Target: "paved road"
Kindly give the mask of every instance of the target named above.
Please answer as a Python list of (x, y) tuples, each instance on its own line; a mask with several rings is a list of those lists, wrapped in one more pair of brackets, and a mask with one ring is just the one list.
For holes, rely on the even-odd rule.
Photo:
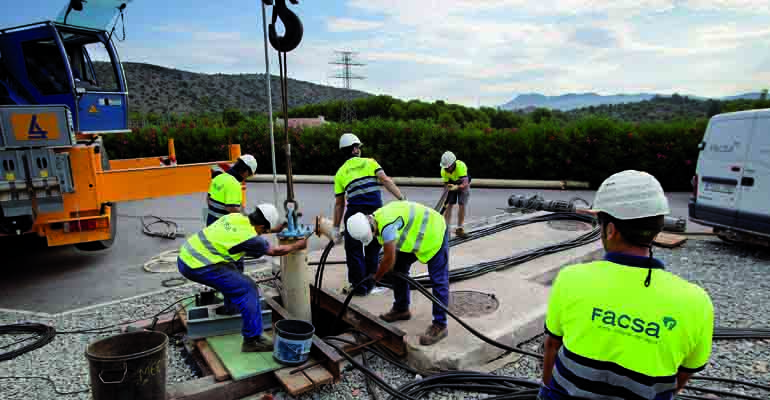
[[(174, 274), (148, 274), (141, 267), (151, 257), (163, 251), (179, 247), (183, 239), (174, 241), (143, 236), (138, 216), (151, 214), (166, 217), (176, 221), (188, 232), (195, 232), (201, 228), (201, 210), (206, 195), (200, 194), (118, 204), (118, 235), (113, 248), (101, 252), (85, 253), (70, 247), (47, 248), (39, 244), (15, 239), (0, 241), (0, 246), (3, 250), (0, 308), (42, 312), (52, 314), (126, 298), (162, 289), (161, 280)], [(594, 192), (575, 191), (474, 189), (472, 194), (469, 218), (488, 216), (499, 213), (498, 208), (507, 206), (507, 198), (513, 193), (540, 193), (547, 199), (569, 199), (578, 195), (591, 203)], [(303, 185), (295, 186), (296, 196), (305, 215), (310, 217), (320, 213), (331, 217), (333, 204), (332, 190), (330, 185)], [(247, 196), (250, 208), (261, 202), (273, 202), (272, 184), (249, 183)], [(440, 195), (439, 189), (408, 187), (403, 189), (409, 199), (433, 206)], [(687, 217), (687, 193), (672, 193), (670, 197), (674, 215)], [(315, 250), (322, 245), (321, 240), (313, 240), (311, 245)], [(387, 194), (386, 202), (393, 199)], [(303, 221), (310, 222), (311, 218), (307, 217)], [(699, 229), (691, 224), (690, 229)]]

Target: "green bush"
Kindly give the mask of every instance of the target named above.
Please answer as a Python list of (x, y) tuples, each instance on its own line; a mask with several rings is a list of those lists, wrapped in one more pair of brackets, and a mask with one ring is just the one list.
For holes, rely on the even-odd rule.
[[(569, 180), (588, 181), (595, 187), (610, 174), (627, 169), (644, 170), (656, 176), (667, 190), (688, 191), (698, 155), (697, 145), (701, 141), (707, 120), (643, 123), (621, 122), (603, 117), (586, 117), (570, 122), (546, 118), (538, 124), (526, 119), (517, 127), (496, 129), (481, 121), (466, 124), (461, 128), (451, 122), (455, 117), (451, 111), (438, 116), (439, 122), (428, 119), (405, 121), (377, 118), (345, 124), (331, 123), (314, 128), (288, 130), (292, 151), (293, 172), (297, 174), (333, 175), (342, 162), (338, 148), (338, 137), (345, 132), (355, 132), (364, 144), (363, 155), (377, 159), (390, 176), (439, 177), (438, 161), (445, 150), (452, 150), (468, 164), (471, 176), (475, 178)], [(240, 143), (243, 153), (251, 153), (260, 161), (259, 174), (271, 173), (270, 160), (269, 122), (264, 116), (241, 120), (236, 126), (227, 127), (220, 123), (210, 123), (206, 118), (181, 120), (174, 126), (145, 128), (126, 135), (106, 136), (105, 145), (113, 158), (132, 158), (166, 154), (167, 139), (175, 138), (177, 158), (180, 163), (208, 162), (227, 159), (227, 144)], [(279, 172), (285, 171), (285, 134), (276, 126), (275, 133), (277, 165)], [(415, 114), (421, 114), (424, 110), (414, 109)]]

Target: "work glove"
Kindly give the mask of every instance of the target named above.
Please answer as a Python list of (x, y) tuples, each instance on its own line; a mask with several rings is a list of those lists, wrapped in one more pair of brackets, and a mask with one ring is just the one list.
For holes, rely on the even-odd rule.
[(458, 185), (453, 184), (449, 184), (448, 186), (448, 190), (450, 191), (454, 191), (458, 190)]
[(333, 240), (335, 244), (336, 245), (340, 244), (343, 242), (344, 236), (343, 232), (342, 231), (341, 232), (339, 227), (334, 227), (333, 232)]

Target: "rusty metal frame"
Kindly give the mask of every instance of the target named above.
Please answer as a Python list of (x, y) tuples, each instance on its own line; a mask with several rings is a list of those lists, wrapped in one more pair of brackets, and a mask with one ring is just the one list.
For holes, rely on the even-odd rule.
[[(407, 348), (404, 338), (406, 333), (394, 326), (380, 319), (363, 309), (351, 303), (342, 317), (342, 321), (346, 322), (354, 328), (363, 332), (373, 340), (378, 340), (378, 343), (387, 348), (400, 357), (406, 356)], [(320, 297), (320, 305), (322, 309), (336, 315), (342, 310), (345, 298), (321, 289), (320, 291), (312, 285), (310, 285), (311, 293), (311, 301), (315, 302), (315, 296)]]

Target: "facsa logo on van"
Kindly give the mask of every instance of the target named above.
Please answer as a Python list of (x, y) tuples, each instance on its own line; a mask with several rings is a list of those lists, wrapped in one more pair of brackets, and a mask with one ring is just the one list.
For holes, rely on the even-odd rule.
[[(592, 313), (591, 320), (600, 322), (606, 326), (612, 326), (638, 333), (643, 333), (648, 336), (654, 338), (660, 338), (660, 331), (661, 325), (656, 322), (647, 322), (643, 319), (634, 317), (621, 313), (617, 313), (612, 310), (605, 310), (594, 307)], [(662, 322), (665, 327), (670, 331), (674, 329), (678, 322), (672, 317), (665, 317)]]

